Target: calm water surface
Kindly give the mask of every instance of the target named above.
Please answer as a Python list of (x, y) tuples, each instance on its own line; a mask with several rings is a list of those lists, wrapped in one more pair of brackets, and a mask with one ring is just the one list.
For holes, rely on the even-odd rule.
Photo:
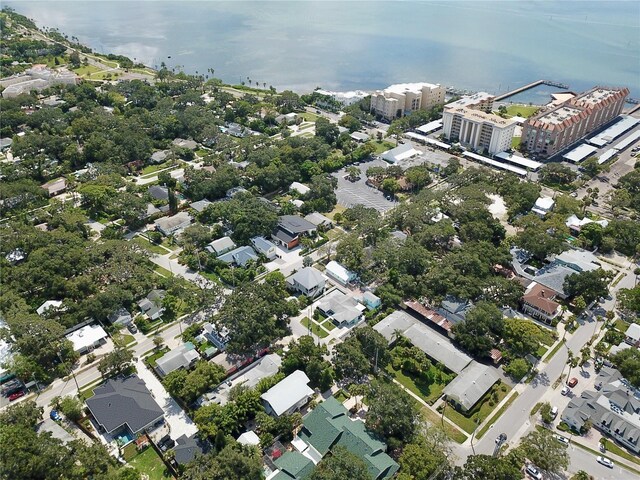
[[(428, 81), (468, 89), (501, 92), (541, 78), (564, 82), (577, 91), (597, 84), (629, 86), (634, 97), (640, 97), (640, 1), (607, 2), (510, 2), (358, 2), (268, 1), (260, 2), (108, 1), (90, 0), (81, 2), (47, 1), (3, 1), (41, 25), (57, 28), (71, 36), (75, 36), (99, 52), (124, 54), (152, 66), (165, 62), (171, 67), (180, 66), (189, 73), (204, 72), (214, 67), (216, 76), (228, 82), (242, 81), (307, 91), (319, 86), (337, 90), (379, 88), (395, 82)], [(547, 101), (548, 88), (519, 97), (521, 101)]]

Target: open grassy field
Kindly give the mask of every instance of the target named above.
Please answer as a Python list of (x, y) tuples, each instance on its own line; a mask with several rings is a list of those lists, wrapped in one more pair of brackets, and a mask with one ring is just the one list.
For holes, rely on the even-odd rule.
[(395, 143), (390, 142), (388, 141), (384, 141), (379, 143), (378, 141), (371, 141), (370, 143), (374, 145), (376, 149), (374, 153), (379, 155), (380, 154), (386, 151), (395, 147)]
[(511, 105), (507, 107), (507, 115), (512, 116), (519, 116), (527, 118), (533, 115), (538, 111), (540, 107), (536, 106), (520, 105)]
[(154, 244), (150, 242), (145, 238), (140, 236), (137, 236), (131, 240), (133, 242), (152, 253), (158, 254), (159, 255), (163, 255), (169, 253), (167, 250), (158, 245)]

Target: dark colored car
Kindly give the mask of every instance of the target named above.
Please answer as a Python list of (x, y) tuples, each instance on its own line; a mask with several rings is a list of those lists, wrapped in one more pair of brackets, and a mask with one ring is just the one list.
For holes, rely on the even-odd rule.
[(9, 400), (9, 401), (13, 401), (25, 395), (25, 392), (22, 390), (15, 392), (8, 396)]
[(127, 326), (127, 330), (128, 329), (130, 333), (137, 333), (138, 330), (135, 324), (131, 323), (130, 322)]
[(63, 419), (57, 410), (51, 410), (50, 414), (50, 418), (55, 421), (60, 421)]
[(502, 433), (495, 439), (495, 443), (500, 445), (500, 444), (504, 443), (507, 439), (507, 435), (505, 433)]

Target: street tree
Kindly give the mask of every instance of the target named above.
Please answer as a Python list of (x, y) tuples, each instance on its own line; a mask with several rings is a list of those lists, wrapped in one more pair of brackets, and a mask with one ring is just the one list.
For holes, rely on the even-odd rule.
[(567, 451), (567, 446), (562, 443), (558, 442), (551, 430), (544, 429), (532, 431), (523, 439), (519, 448), (523, 451), (526, 457), (541, 469), (551, 473), (559, 474), (566, 470), (569, 464), (569, 457)]

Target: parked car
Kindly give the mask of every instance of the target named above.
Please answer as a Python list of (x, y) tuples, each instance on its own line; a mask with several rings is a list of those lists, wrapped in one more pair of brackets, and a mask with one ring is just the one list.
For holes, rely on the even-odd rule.
[(129, 332), (134, 334), (138, 332), (138, 330), (135, 324), (133, 323), (129, 323), (127, 326), (127, 328)]
[(575, 387), (578, 383), (578, 379), (575, 377), (574, 377), (570, 379), (567, 385), (571, 388)]
[(495, 443), (500, 445), (504, 443), (507, 439), (507, 435), (505, 433), (501, 433), (495, 440)]
[(565, 437), (561, 435), (555, 435), (555, 438), (561, 443), (566, 444), (564, 445), (569, 445), (569, 440)]
[(543, 478), (541, 473), (534, 465), (530, 464), (526, 466), (526, 472), (530, 477), (535, 479), (536, 480), (542, 480)]
[(609, 459), (605, 457), (599, 456), (597, 458), (597, 462), (609, 468), (613, 468), (614, 467), (614, 463)]
[(599, 447), (600, 452), (604, 453), (606, 452), (606, 448), (604, 444), (605, 443), (601, 443), (600, 442)]
[(175, 442), (173, 439), (169, 438), (168, 440), (163, 443), (159, 446), (160, 450), (164, 452), (174, 447), (175, 446)]
[(9, 401), (13, 401), (25, 395), (25, 391), (24, 390), (20, 390), (20, 391), (15, 392), (8, 396), (9, 400)]
[(568, 395), (569, 391), (570, 391), (568, 387), (566, 386), (564, 386), (561, 391), (561, 395), (565, 396)]
[(55, 421), (60, 421), (63, 419), (57, 410), (51, 410), (50, 414), (50, 418)]
[(550, 412), (552, 419), (555, 419), (557, 417), (558, 413), (558, 408), (557, 406), (553, 406)]

